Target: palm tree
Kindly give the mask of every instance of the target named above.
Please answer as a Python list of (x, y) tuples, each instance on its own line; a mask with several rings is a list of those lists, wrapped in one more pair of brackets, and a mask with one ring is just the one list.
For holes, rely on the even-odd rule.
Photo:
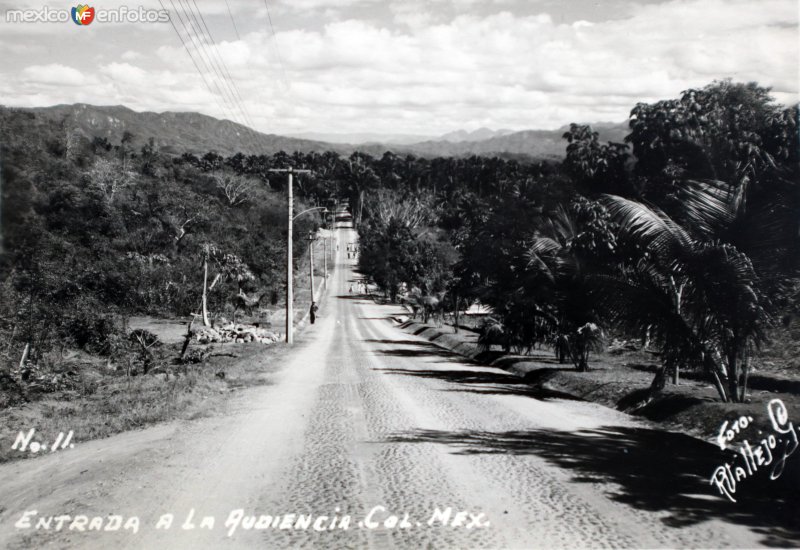
[[(201, 312), (203, 324), (207, 327), (211, 326), (208, 309), (208, 293), (222, 280), (229, 279), (235, 279), (239, 288), (239, 293), (243, 295), (242, 285), (249, 281), (253, 281), (255, 278), (249, 267), (236, 255), (222, 252), (219, 247), (210, 242), (205, 242), (200, 247), (199, 254), (202, 262), (203, 276), (203, 283), (201, 303)], [(217, 273), (211, 283), (208, 284), (209, 264), (213, 261), (217, 268)]]
[(598, 324), (590, 290), (593, 273), (577, 248), (573, 246), (580, 231), (575, 221), (568, 211), (562, 208), (558, 210), (555, 216), (544, 224), (529, 246), (527, 256), (526, 291), (533, 295), (536, 306), (530, 310), (537, 319), (539, 338), (544, 337), (550, 343), (561, 361), (569, 357), (578, 371), (587, 371), (589, 354), (602, 348), (603, 334)]
[(598, 277), (597, 297), (610, 319), (629, 330), (648, 331), (652, 339), (661, 349), (665, 368), (676, 373), (681, 366), (701, 367), (709, 373), (723, 401), (742, 401), (745, 395), (750, 356), (753, 350), (764, 342), (770, 318), (760, 280), (749, 257), (734, 246), (716, 238), (721, 228), (730, 225), (737, 216), (736, 194), (709, 182), (692, 181), (687, 184), (682, 220), (680, 224), (659, 209), (616, 196), (607, 196), (605, 202), (612, 217), (619, 226), (619, 238), (635, 244), (642, 253), (614, 274)]
[(200, 246), (200, 257), (202, 262), (203, 276), (203, 280), (201, 304), (201, 312), (203, 325), (207, 327), (211, 326), (208, 314), (208, 292), (217, 283), (218, 276), (212, 283), (210, 288), (208, 283), (209, 263), (220, 251), (213, 243), (205, 242)]
[(377, 185), (380, 180), (371, 166), (373, 159), (368, 155), (359, 152), (355, 152), (350, 156), (348, 160), (342, 163), (341, 168), (342, 172), (341, 177), (348, 186), (348, 191), (351, 201), (351, 208), (353, 213), (355, 226), (358, 227), (362, 221), (365, 196), (366, 192)]

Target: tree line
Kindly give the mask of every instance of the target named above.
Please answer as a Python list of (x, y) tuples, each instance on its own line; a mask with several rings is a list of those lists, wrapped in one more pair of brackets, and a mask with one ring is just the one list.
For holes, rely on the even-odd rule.
[(521, 353), (544, 344), (579, 370), (588, 370), (590, 352), (601, 349), (609, 332), (642, 340), (658, 352), (662, 365), (656, 381), (685, 368), (706, 374), (724, 401), (743, 401), (753, 357), (776, 324), (797, 312), (800, 211), (800, 177), (797, 105), (787, 108), (776, 104), (765, 87), (724, 81), (684, 92), (676, 99), (637, 104), (630, 113), (630, 132), (623, 143), (601, 143), (589, 126), (573, 124), (565, 134), (566, 158), (560, 165), (524, 165), (500, 159), (439, 159), (415, 162), (415, 176), (408, 176), (409, 163), (387, 155), (370, 163), (376, 176), (356, 203), (367, 205), (358, 228), (362, 239), (360, 269), (391, 298), (405, 300), (425, 316), (440, 309), (457, 314), (476, 302), (491, 308), (492, 316), (481, 330), (481, 342)]
[[(279, 180), (246, 173), (236, 168), (235, 159), (212, 166), (190, 155), (182, 158), (159, 151), (152, 140), (134, 151), (130, 133), (114, 144), (104, 137), (89, 138), (29, 112), (0, 109), (2, 174), (2, 253), (0, 257), (0, 334), (2, 359), (7, 367), (26, 362), (44, 367), (59, 361), (58, 350), (79, 349), (105, 356), (115, 363), (131, 351), (126, 319), (135, 314), (175, 317), (196, 313), (209, 324), (209, 312), (230, 318), (247, 306), (277, 304), (284, 296), (286, 241), (285, 201)], [(313, 215), (296, 220), (296, 229), (304, 233), (316, 229), (325, 220)], [(296, 241), (295, 257), (301, 262), (306, 242)]]
[[(588, 369), (590, 352), (600, 349), (609, 331), (644, 340), (659, 351), (664, 375), (685, 368), (706, 373), (724, 400), (742, 400), (753, 355), (781, 316), (795, 312), (798, 295), (798, 109), (779, 107), (759, 85), (718, 82), (671, 100), (636, 105), (631, 112), (630, 131), (624, 143), (601, 143), (589, 126), (573, 125), (565, 135), (565, 161), (531, 162), (502, 157), (428, 158), (394, 154), (278, 153), (270, 155), (166, 154), (151, 141), (135, 151), (129, 134), (116, 143), (83, 135), (65, 123), (55, 125), (30, 112), (0, 108), (2, 171), (2, 231), (0, 329), (6, 343), (3, 360), (10, 365), (26, 347), (30, 361), (45, 361), (53, 348), (76, 347), (112, 356), (125, 339), (119, 323), (132, 313), (175, 316), (208, 310), (231, 313), (240, 301), (278, 303), (284, 299), (285, 217), (285, 177), (270, 172), (270, 168), (305, 167), (313, 172), (294, 179), (298, 206), (329, 205), (336, 199), (349, 205), (361, 238), (359, 266), (364, 276), (391, 299), (405, 301), (425, 317), (447, 311), (457, 316), (475, 302), (491, 308), (492, 316), (482, 329), (481, 342), (522, 353), (543, 344), (580, 370)], [(297, 220), (301, 234), (325, 222), (319, 215)], [(297, 239), (294, 258), (301, 258), (306, 243)]]
[[(286, 220), (285, 215), (286, 176), (269, 172), (271, 168), (310, 167), (313, 173), (295, 179), (296, 210), (341, 200), (351, 205), (358, 220), (370, 209), (364, 205), (391, 178), (393, 188), (425, 189), (430, 187), (452, 195), (464, 184), (480, 193), (484, 183), (507, 171), (506, 162), (499, 159), (424, 159), (387, 154), (378, 159), (359, 153), (344, 158), (332, 152), (303, 154), (279, 152), (271, 155), (172, 154), (159, 149), (152, 138), (139, 148), (134, 148), (135, 137), (126, 131), (118, 142), (83, 134), (65, 118), (60, 124), (30, 111), (0, 107), (2, 199), (0, 203), (0, 286), (0, 334), (4, 343), (0, 355), (7, 369), (27, 362), (45, 367), (60, 361), (58, 352), (75, 348), (109, 357), (112, 364), (131, 351), (126, 319), (131, 315), (182, 316), (197, 314), (206, 324), (214, 314), (235, 315), (238, 308), (282, 304), (285, 299)], [(327, 222), (322, 215), (314, 212), (295, 221), (295, 230), (303, 234)], [(304, 261), (305, 241), (295, 239), (295, 262)], [(519, 172), (538, 169), (511, 162)]]

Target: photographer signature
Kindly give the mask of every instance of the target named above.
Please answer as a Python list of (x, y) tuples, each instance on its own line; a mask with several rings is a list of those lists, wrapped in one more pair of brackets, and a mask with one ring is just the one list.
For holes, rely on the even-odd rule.
[[(795, 427), (789, 420), (787, 408), (780, 399), (774, 399), (766, 406), (773, 432), (756, 443), (744, 439), (735, 459), (716, 468), (710, 479), (710, 484), (716, 486), (720, 493), (733, 502), (738, 483), (757, 473), (759, 469), (771, 466), (770, 479), (775, 481), (783, 472), (786, 461), (797, 449), (800, 445)], [(723, 436), (727, 422), (720, 431), (718, 442), (723, 451), (734, 436), (733, 432)], [(737, 423), (746, 427), (753, 418), (748, 418), (743, 423), (741, 418)], [(740, 456), (744, 461), (744, 465), (734, 463)], [(736, 434), (740, 431), (737, 425)]]

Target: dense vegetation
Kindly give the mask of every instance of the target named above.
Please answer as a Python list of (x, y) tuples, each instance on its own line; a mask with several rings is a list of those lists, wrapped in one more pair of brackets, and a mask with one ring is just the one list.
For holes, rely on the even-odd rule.
[(416, 167), (410, 174), (408, 163), (387, 157), (373, 163), (377, 190), (366, 192), (361, 264), (364, 273), (393, 297), (402, 294), (426, 315), (437, 310), (459, 311), (475, 301), (491, 307), (495, 315), (483, 326), (482, 342), (522, 352), (538, 345), (550, 345), (563, 360), (571, 360), (578, 370), (587, 370), (590, 350), (599, 349), (609, 331), (648, 342), (660, 355), (663, 365), (660, 377), (686, 367), (705, 372), (725, 401), (743, 401), (753, 353), (764, 343), (778, 318), (795, 312), (798, 288), (800, 179), (797, 106), (786, 109), (773, 103), (766, 88), (723, 82), (683, 93), (679, 99), (636, 105), (631, 113), (630, 132), (623, 143), (601, 144), (590, 127), (573, 125), (565, 135), (568, 156), (561, 166), (524, 166), (495, 159), (439, 160)]
[[(201, 159), (190, 156), (181, 158), (162, 154), (150, 143), (133, 151), (129, 135), (116, 145), (41, 123), (32, 113), (3, 111), (2, 128), (2, 244), (0, 322), (5, 366), (18, 364), (27, 346), (27, 361), (34, 365), (57, 361), (47, 353), (74, 347), (117, 360), (130, 352), (125, 317), (135, 313), (171, 316), (199, 313), (203, 295), (204, 266), (208, 266), (208, 301), (211, 312), (230, 314), (244, 300), (276, 303), (283, 294), (286, 244), (284, 177), (242, 174), (235, 157), (225, 162), (213, 153)], [(322, 221), (312, 215), (297, 219), (296, 229), (304, 234)], [(295, 257), (300, 257), (308, 244), (301, 239), (296, 242)], [(284, 159), (261, 159), (264, 168)]]
[[(184, 315), (201, 310), (205, 265), (210, 310), (231, 312), (242, 296), (260, 296), (274, 303), (283, 299), (282, 261), (285, 254), (284, 177), (269, 173), (270, 167), (309, 167), (313, 174), (296, 178), (296, 193), (305, 204), (327, 204), (336, 198), (349, 204), (361, 236), (360, 271), (392, 300), (404, 300), (424, 316), (457, 313), (478, 302), (494, 311), (482, 330), (482, 343), (520, 352), (545, 344), (580, 370), (588, 369), (590, 351), (599, 349), (610, 332), (644, 340), (659, 351), (665, 373), (688, 367), (707, 373), (723, 400), (743, 400), (751, 357), (780, 316), (793, 313), (797, 298), (799, 184), (797, 109), (774, 105), (766, 88), (725, 82), (683, 93), (679, 99), (637, 105), (631, 113), (630, 132), (623, 143), (601, 143), (590, 127), (573, 125), (565, 135), (566, 161), (533, 163), (486, 157), (428, 159), (384, 153), (379, 159), (359, 152), (344, 158), (335, 153), (176, 156), (159, 151), (152, 140), (136, 150), (130, 135), (115, 144), (42, 119), (31, 112), (0, 110), (2, 136), (2, 239), (0, 325), (5, 365), (16, 364), (26, 348), (29, 363), (46, 364), (55, 348), (76, 347), (114, 358), (126, 345), (123, 318), (133, 313)], [(297, 221), (300, 235), (323, 221), (310, 216)], [(298, 239), (296, 258), (306, 245)]]

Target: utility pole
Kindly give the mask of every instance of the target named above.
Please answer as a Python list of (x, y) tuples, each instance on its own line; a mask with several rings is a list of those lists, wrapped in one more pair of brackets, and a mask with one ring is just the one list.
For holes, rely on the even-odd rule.
[[(327, 228), (327, 232), (323, 240), (324, 264), (324, 269), (325, 285), (326, 291), (328, 288), (328, 242), (333, 232), (333, 222), (325, 224), (329, 226)], [(325, 217), (327, 223), (327, 212)]]
[(314, 240), (313, 232), (310, 231), (308, 236), (309, 244), (310, 270), (311, 301), (314, 302), (314, 256), (313, 252)]
[(286, 312), (286, 336), (285, 340), (287, 344), (293, 344), (293, 254), (292, 250), (293, 244), (293, 173), (310, 173), (310, 170), (297, 170), (292, 167), (285, 169), (270, 169), (269, 172), (284, 172), (288, 173), (288, 228), (287, 251), (287, 289)]
[(328, 252), (327, 251), (328, 247), (327, 246), (328, 237), (327, 235), (323, 237), (323, 246), (324, 268), (324, 275), (325, 287), (327, 291), (328, 285), (328, 277), (327, 262), (328, 258), (327, 256)]

